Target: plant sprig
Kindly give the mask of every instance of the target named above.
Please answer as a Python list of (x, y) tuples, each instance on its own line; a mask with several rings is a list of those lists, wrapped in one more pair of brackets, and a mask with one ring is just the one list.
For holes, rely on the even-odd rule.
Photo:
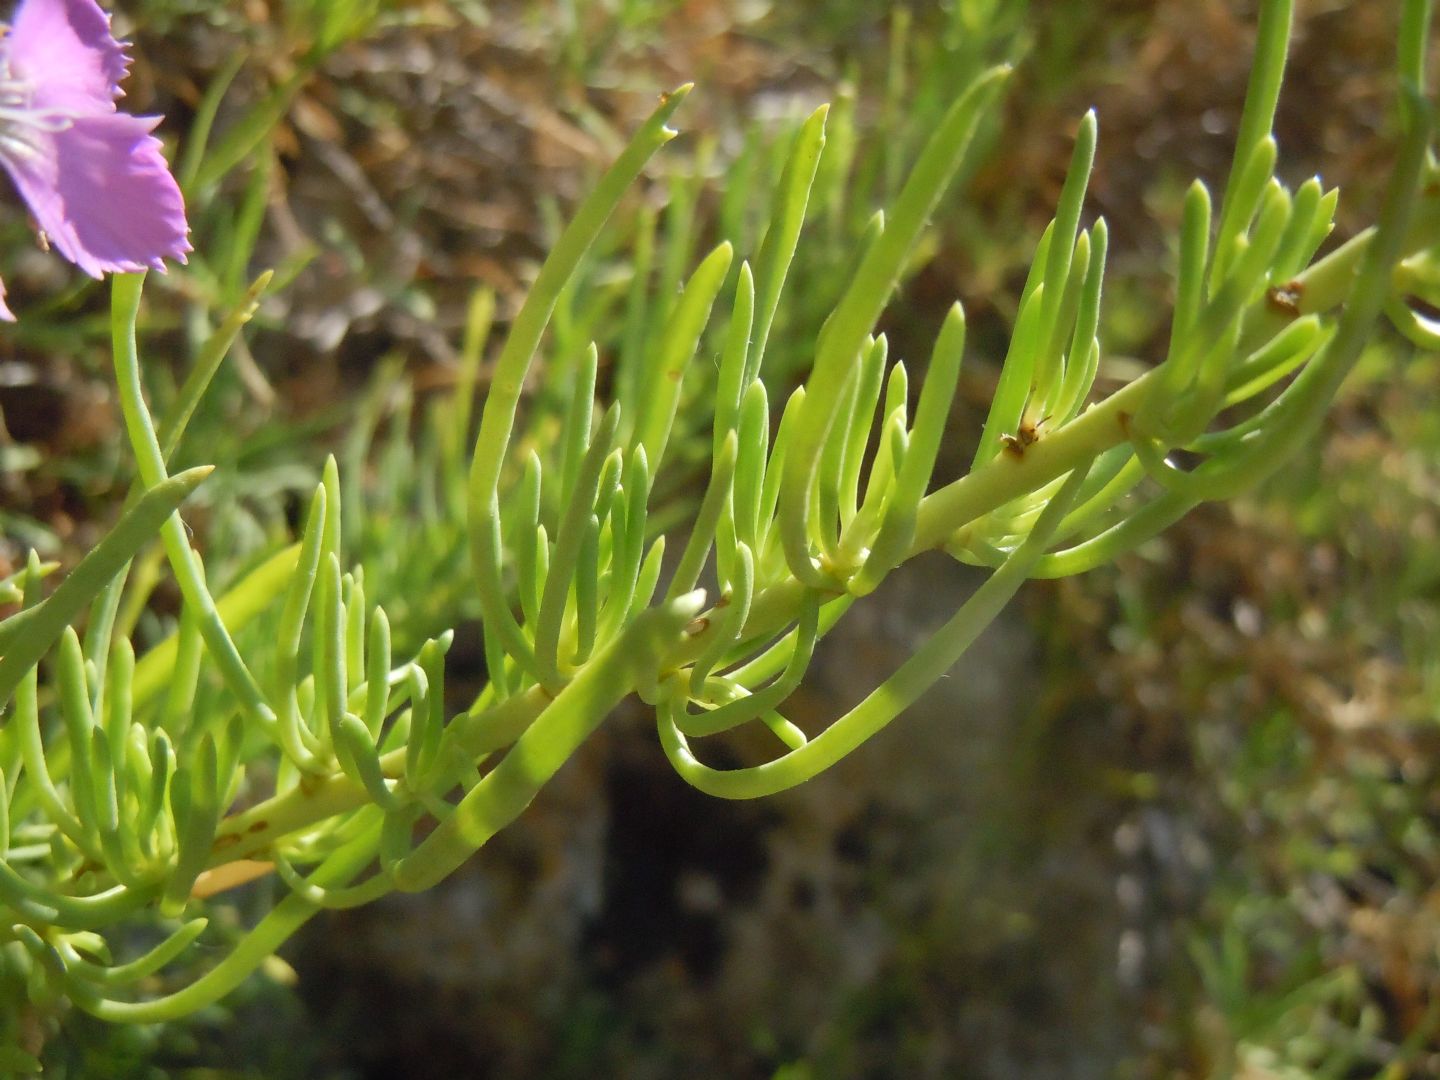
[[(12, 917), (0, 937), (32, 962), (33, 985), (107, 1021), (170, 1020), (222, 998), (313, 914), (439, 883), (517, 816), (623, 699), (633, 695), (655, 707), (660, 745), (682, 780), (721, 798), (755, 798), (797, 785), (853, 752), (945, 674), (1028, 578), (1078, 572), (1127, 551), (1203, 499), (1225, 498), (1275, 469), (1311, 435), (1382, 311), (1405, 324), (1395, 289), (1432, 283), (1440, 206), (1423, 184), (1434, 118), (1423, 93), (1428, 2), (1406, 0), (1400, 38), (1402, 145), (1377, 227), (1311, 264), (1332, 222), (1336, 196), (1311, 180), (1291, 191), (1277, 180), (1273, 121), (1288, 46), (1291, 0), (1266, 0), (1244, 117), (1216, 223), (1210, 192), (1197, 182), (1185, 198), (1170, 349), (1156, 368), (1105, 400), (1089, 403), (1098, 369), (1108, 226), (1082, 220), (1099, 125), (1083, 117), (1055, 217), (1040, 239), (972, 469), (934, 487), (965, 350), (964, 310), (950, 307), (918, 384), (875, 325), (1008, 76), (1004, 65), (978, 75), (931, 134), (888, 212), (870, 217), (839, 297), (809, 348), (814, 367), (774, 416), (766, 359), (779, 350), (812, 210), (833, 226), (842, 179), (827, 169), (827, 110), (811, 113), (784, 147), (764, 238), (722, 237), (680, 285), (696, 236), (687, 215), (637, 217), (636, 278), (593, 310), (625, 297), (613, 402), (597, 410), (602, 344), (586, 341), (580, 276), (625, 195), (674, 132), (667, 126), (690, 87), (667, 94), (559, 236), (492, 365), (477, 433), (470, 418), (495, 298), (476, 293), (455, 396), (425, 410), (413, 445), (398, 424), (379, 451), (377, 495), (327, 461), (298, 536), (217, 598), (177, 508), (209, 470), (168, 475), (168, 460), (229, 345), (253, 311), (264, 279), (230, 308), (158, 434), (140, 383), (140, 275), (116, 277), (111, 326), (122, 410), (140, 476), (135, 499), (114, 530), (46, 599), (39, 559), (0, 586), (23, 610), (0, 624), (0, 696), (10, 713), (0, 737), (0, 901)], [(994, 570), (952, 618), (855, 708), (813, 735), (783, 714), (825, 633), (904, 561), (935, 548)], [(286, 891), (272, 910), (208, 973), (160, 997), (135, 994), (205, 933), (195, 902), (270, 871)], [(446, 657), (454, 635), (398, 622), (371, 599), (449, 612), (471, 593), (483, 621), (489, 680), (465, 710), (446, 712)], [(128, 565), (157, 534), (185, 601), (174, 634), (137, 658), (119, 609)], [(706, 764), (703, 741), (758, 723), (775, 737), (772, 757), (725, 770)], [(114, 964), (97, 934), (149, 911), (176, 924), (155, 948)], [(566, 391), (521, 420), (527, 378), (552, 328)], [(370, 400), (343, 457), (354, 473), (372, 452), (384, 401)], [(189, 176), (203, 188), (245, 155), (194, 151)], [(696, 474), (707, 477), (699, 502), (675, 494)], [(1250, 403), (1250, 416), (1217, 428), (1222, 411)], [(1169, 458), (1177, 447), (1204, 457), (1188, 469)], [(654, 265), (664, 293), (653, 305), (646, 286)], [(18, 842), (40, 826), (45, 844)], [(83, 639), (72, 627), (90, 609)]]

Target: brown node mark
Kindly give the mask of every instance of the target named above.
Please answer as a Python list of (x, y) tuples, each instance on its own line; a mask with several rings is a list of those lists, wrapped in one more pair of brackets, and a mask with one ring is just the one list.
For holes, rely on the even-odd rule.
[(1266, 293), (1266, 300), (1271, 309), (1282, 315), (1294, 318), (1301, 314), (1300, 306), (1305, 290), (1304, 282), (1293, 280), (1283, 285), (1271, 286)]
[(1000, 439), (1006, 451), (1017, 458), (1023, 458), (1025, 451), (1041, 439), (1045, 425), (1050, 417), (1046, 416), (1037, 421), (1023, 419), (1014, 434), (1001, 434)]

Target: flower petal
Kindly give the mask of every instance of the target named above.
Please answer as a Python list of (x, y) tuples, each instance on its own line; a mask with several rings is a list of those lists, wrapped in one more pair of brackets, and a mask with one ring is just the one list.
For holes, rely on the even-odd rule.
[(129, 61), (110, 31), (110, 18), (94, 0), (21, 0), (3, 44), (14, 77), (30, 83), (33, 89), (30, 107), (45, 110), (60, 110), (68, 114), (113, 111)]
[(164, 270), (164, 257), (183, 261), (190, 250), (183, 199), (161, 151), (160, 141), (149, 134), (160, 118), (115, 113), (77, 118), (67, 127), (35, 139), (35, 153), (4, 156), (3, 163), (53, 246), (66, 258), (97, 279), (105, 272), (132, 272), (150, 268)]
[(0, 283), (0, 320), (15, 322), (16, 318), (5, 302), (6, 291), (2, 280)]

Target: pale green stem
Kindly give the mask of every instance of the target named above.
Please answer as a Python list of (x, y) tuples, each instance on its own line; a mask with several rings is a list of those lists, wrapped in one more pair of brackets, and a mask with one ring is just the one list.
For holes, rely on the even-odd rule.
[[(178, 514), (172, 514), (161, 527), (162, 542), (186, 603), (197, 613), (197, 626), (226, 683), (250, 718), (268, 728), (274, 724), (275, 714), (266, 701), (259, 686), (242, 660), (205, 584), (202, 562), (190, 545), (185, 526)], [(116, 274), (112, 286), (112, 343), (117, 384), (123, 417), (142, 483), (152, 489), (167, 479), (164, 456), (144, 400), (135, 331), (145, 274)]]

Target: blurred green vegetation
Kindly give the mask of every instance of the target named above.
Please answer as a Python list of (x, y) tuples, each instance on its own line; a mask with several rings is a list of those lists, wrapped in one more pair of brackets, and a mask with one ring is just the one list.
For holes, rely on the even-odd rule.
[[(1114, 228), (1106, 350), (1117, 371), (1153, 355), (1168, 306), (1157, 293), (1185, 181), (1221, 171), (1245, 72), (1245, 4), (972, 0), (892, 6), (837, 0), (790, 6), (708, 0), (211, 4), (194, 0), (135, 0), (121, 14), (138, 56), (131, 99), (158, 112), (190, 198), (196, 255), (147, 289), (151, 393), (161, 411), (174, 397), (218, 310), (233, 306), (262, 267), (278, 275), (236, 358), (218, 374), (175, 464), (218, 463), (197, 520), (219, 588), (288, 535), (330, 449), (370, 511), (352, 530), (372, 593), (396, 598), (397, 646), (474, 614), (472, 597), (434, 587), (463, 555), (441, 529), (428, 482), (445, 458), (434, 388), (483, 377), (487, 295), (504, 322), (556, 223), (660, 88), (693, 76), (702, 82), (687, 132), (561, 303), (548, 365), (528, 404), (558, 436), (581, 348), (595, 339), (609, 379), (708, 245), (727, 236), (751, 252), (791, 136), (814, 103), (835, 101), (820, 208), (793, 272), (786, 341), (812, 340), (843, 265), (950, 96), (982, 65), (1008, 55), (1021, 64), (1021, 81), (885, 319), (899, 349), (928, 338), (957, 290), (982, 346), (1009, 329), (1024, 267), (1064, 172), (1067, 134), (1095, 97), (1103, 129), (1094, 200)], [(1002, 866), (1042, 861), (1067, 814), (1098, 823), (1122, 926), (1109, 979), (1131, 1008), (1102, 1072), (1038, 1070), (1032, 1075), (1440, 1076), (1440, 807), (1436, 798), (1440, 664), (1440, 359), (1387, 339), (1373, 346), (1313, 450), (1254, 495), (1203, 510), (1115, 567), (1032, 590), (1028, 607), (1045, 666), (1012, 762), (1039, 822), (989, 821)], [(27, 546), (64, 559), (84, 550), (130, 480), (114, 447), (101, 291), (26, 249), (28, 230), (12, 217), (3, 228), (3, 273), (22, 320), (0, 345), (0, 399), (9, 436), (0, 440), (0, 578)], [(74, 1018), (47, 1045), (47, 1076), (349, 1076), (363, 1073), (281, 980), (262, 978), (223, 1008), (166, 1029), (116, 1029)], [(1336, 6), (1304, 19), (1281, 116), (1282, 153), (1341, 185), (1348, 206), (1372, 207), (1392, 5)], [(943, 939), (953, 920), (902, 925), (897, 959), (807, 1046), (755, 1030), (751, 1057), (780, 1076), (935, 1075), (929, 1011), (964, 1010), (943, 969), (977, 944)], [(600, 995), (563, 1016), (548, 1075), (578, 1075), (647, 1041), (645, 1021)], [(156, 639), (176, 610), (155, 560), (141, 563), (124, 610)], [(962, 909), (979, 937), (1010, 941), (1035, 908), (1013, 898), (997, 911)], [(984, 405), (998, 364), (967, 369), (969, 400)], [(694, 475), (668, 476), (677, 519), (695, 502)], [(968, 458), (978, 425), (959, 413), (950, 455)], [(700, 431), (708, 385), (688, 388), (690, 433)], [(780, 387), (804, 357), (774, 357)], [(992, 950), (1043, 965), (1043, 949)], [(393, 559), (399, 534), (420, 559)]]

